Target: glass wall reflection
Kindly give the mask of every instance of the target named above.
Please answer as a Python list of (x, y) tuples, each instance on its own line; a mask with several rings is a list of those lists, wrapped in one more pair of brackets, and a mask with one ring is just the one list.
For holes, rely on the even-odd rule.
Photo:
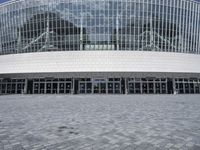
[(22, 1), (10, 2), (0, 5), (0, 54), (26, 53), (31, 52), (58, 51), (102, 50), (114, 50), (145, 51), (152, 51), (175, 52), (200, 54), (200, 4), (194, 1), (180, 0), (30, 0), (20, 0)]

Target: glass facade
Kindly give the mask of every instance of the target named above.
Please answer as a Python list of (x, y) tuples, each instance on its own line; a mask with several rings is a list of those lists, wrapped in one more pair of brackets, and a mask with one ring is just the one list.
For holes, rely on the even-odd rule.
[(9, 54), (52, 51), (68, 51), (109, 50), (146, 51), (176, 52), (181, 53), (187, 53), (200, 54), (200, 4), (197, 2), (186, 0), (20, 0), (6, 3), (0, 5), (0, 55)]
[(0, 79), (0, 95), (11, 94), (200, 94), (200, 79), (196, 78), (161, 78), (147, 77), (137, 78), (134, 77), (130, 78), (45, 78), (23, 79)]

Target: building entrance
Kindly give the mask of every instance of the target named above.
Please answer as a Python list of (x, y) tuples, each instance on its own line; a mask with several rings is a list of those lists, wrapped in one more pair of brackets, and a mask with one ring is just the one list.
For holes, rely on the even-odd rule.
[(119, 78), (109, 78), (108, 83), (108, 94), (121, 94), (122, 93), (121, 86), (121, 79)]
[(106, 94), (106, 83), (95, 83), (93, 84), (94, 88), (94, 94)]
[(78, 90), (79, 88), (78, 92), (79, 91), (78, 93), (83, 94), (120, 94), (121, 92), (121, 79), (119, 78), (111, 78), (107, 79), (101, 78), (96, 78), (94, 79), (79, 79)]
[(87, 79), (79, 79), (78, 90), (79, 88), (78, 93), (83, 94), (91, 94), (92, 92), (92, 83), (90, 78), (85, 78)]
[(126, 94), (124, 93), (131, 94), (176, 94), (174, 93), (183, 94), (200, 94), (200, 79), (194, 78), (189, 79), (185, 78), (174, 78), (176, 79), (168, 78), (152, 78), (148, 77), (146, 78), (73, 78), (75, 79), (69, 78), (50, 78), (28, 79), (0, 79), (0, 94), (20, 94), (24, 93), (31, 94), (73, 94), (71, 93), (78, 94)]
[(128, 93), (131, 94), (166, 94), (168, 93), (167, 88), (167, 79), (163, 79), (149, 78), (132, 78), (128, 79)]
[(33, 94), (70, 94), (72, 91), (73, 86), (72, 81), (71, 79), (34, 79), (33, 82)]
[(175, 88), (177, 93), (182, 94), (199, 94), (200, 92), (200, 79), (175, 79)]
[(20, 94), (24, 93), (25, 80), (23, 79), (3, 79), (5, 80), (0, 80), (0, 94)]

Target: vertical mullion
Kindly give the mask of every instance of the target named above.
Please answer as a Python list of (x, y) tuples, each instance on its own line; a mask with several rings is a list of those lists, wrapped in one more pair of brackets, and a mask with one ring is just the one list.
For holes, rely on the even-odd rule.
[(125, 12), (126, 10), (125, 21), (125, 27), (124, 38), (125, 50), (127, 50), (127, 38), (128, 40), (127, 34), (128, 36), (127, 32), (128, 24), (127, 25), (128, 21), (128, 0), (126, 0), (125, 5), (125, 10), (126, 8)]
[[(164, 0), (162, 0), (162, 9), (163, 7), (162, 14), (162, 28), (161, 26), (162, 30), (162, 35), (163, 37), (161, 38), (164, 38), (164, 31), (165, 33), (164, 28), (165, 22), (164, 15), (165, 13), (164, 8), (164, 4), (165, 6)], [(162, 39), (162, 49), (164, 50), (161, 50), (165, 52), (166, 51), (165, 48), (165, 43)]]
[(190, 6), (189, 4), (189, 20), (188, 24), (189, 22), (188, 26), (189, 24), (188, 35), (188, 43), (189, 49), (189, 53), (191, 53), (191, 44), (192, 46), (191, 39), (192, 35), (191, 30), (191, 23), (192, 19), (191, 21), (192, 15), (192, 10), (191, 12), (192, 7), (192, 3), (190, 2), (189, 1)]
[(197, 22), (198, 18), (197, 20), (198, 13), (197, 9), (197, 5), (195, 2), (194, 7), (195, 7), (194, 12), (193, 11), (195, 18), (194, 16), (195, 20), (194, 18), (194, 25), (195, 23), (194, 27), (194, 31), (192, 32), (194, 32), (194, 36), (193, 47), (194, 53), (197, 54), (197, 48), (196, 50), (197, 42), (197, 33), (198, 35), (197, 28)]
[(101, 0), (97, 0), (98, 2), (98, 16), (99, 14), (98, 19), (98, 24), (99, 22), (98, 26), (98, 30), (96, 31), (98, 31), (97, 35), (98, 33), (97, 38), (98, 36), (97, 40), (98, 42), (97, 45), (98, 43), (98, 48), (96, 49), (100, 50), (101, 48), (100, 38), (101, 34), (100, 32), (101, 26), (100, 19), (101, 21), (100, 10), (101, 10), (100, 6)]
[(179, 38), (178, 47), (178, 51), (181, 52), (183, 51), (183, 28), (182, 30), (183, 26), (183, 17), (182, 19), (183, 14), (183, 10), (182, 5), (183, 7), (183, 1), (181, 0), (179, 0), (179, 8), (180, 6), (179, 11), (180, 9), (179, 18)]
[[(200, 5), (198, 5), (198, 8), (197, 13), (198, 11), (197, 25), (198, 29), (197, 27), (197, 32), (198, 36), (197, 34), (198, 40), (197, 49), (199, 55), (200, 53)], [(197, 42), (197, 41), (196, 40), (196, 42)]]
[[(166, 0), (167, 2), (165, 6), (166, 10), (164, 11), (166, 11), (165, 22), (164, 21), (166, 29), (165, 30), (165, 37), (166, 39), (166, 35), (168, 31), (168, 19), (169, 11), (168, 13), (169, 4), (169, 0)], [(169, 48), (167, 47), (169, 47), (167, 42), (165, 40), (165, 51), (168, 52), (169, 50)], [(167, 38), (166, 40), (168, 40)]]
[(132, 50), (130, 51), (134, 50), (132, 48), (131, 42), (132, 44), (132, 38), (133, 36), (131, 30), (132, 24), (131, 20), (132, 22), (132, 16), (131, 18), (132, 14), (132, 10), (131, 12), (132, 4), (132, 2), (129, 0), (129, 16), (130, 14), (129, 19), (129, 25), (128, 29), (129, 27), (128, 32), (128, 36), (129, 34), (128, 41), (128, 50)]
[(184, 37), (183, 35), (184, 41), (184, 45), (183, 43), (184, 47), (183, 45), (184, 50), (183, 48), (183, 53), (186, 53), (187, 51), (187, 46), (186, 48), (187, 44), (186, 45), (187, 39), (186, 37), (187, 33), (186, 35), (187, 29), (187, 25), (184, 23), (186, 23), (187, 15), (187, 10), (186, 5), (187, 7), (187, 2), (185, 1), (183, 1), (184, 5), (183, 10), (184, 8), (183, 12), (184, 12), (183, 18), (184, 16), (183, 26), (184, 28), (182, 32), (184, 33)]
[(150, 16), (149, 15), (151, 12), (149, 12), (149, 1), (147, 1), (146, 6), (147, 10), (146, 8), (146, 15), (148, 16), (144, 16), (146, 17), (146, 24), (145, 22), (146, 26), (145, 33), (141, 33), (144, 34), (145, 34), (146, 41), (144, 42), (146, 42), (145, 47), (146, 50), (149, 45), (149, 41), (147, 41), (151, 39), (148, 39), (149, 33), (151, 31), (148, 30), (148, 26), (150, 22), (149, 19)]
[(185, 15), (185, 49), (186, 47), (185, 52), (188, 53), (188, 46), (189, 48), (188, 39), (188, 29), (189, 29), (188, 25), (189, 19), (188, 21), (189, 15), (189, 7), (188, 9), (189, 5), (188, 1), (185, 1), (185, 10), (186, 8)]
[(198, 26), (199, 16), (198, 5), (196, 5), (196, 12), (194, 13), (198, 13), (196, 15), (196, 21), (195, 19), (196, 27), (196, 31), (195, 29), (196, 37), (195, 41), (196, 47), (195, 45), (196, 53), (197, 55), (198, 53), (198, 44), (197, 40), (198, 42), (199, 33)]
[(193, 53), (197, 54), (196, 53), (196, 46), (195, 48), (196, 44), (196, 34), (197, 36), (196, 27), (196, 22), (197, 18), (196, 20), (197, 14), (196, 9), (196, 5), (197, 4), (193, 3), (193, 10), (194, 8), (193, 13), (193, 41), (192, 39), (193, 46), (192, 44)]
[(143, 12), (141, 13), (140, 11), (140, 15), (143, 15), (139, 17), (143, 18), (142, 19), (142, 23), (141, 21), (142, 27), (141, 25), (142, 30), (141, 43), (140, 41), (141, 45), (142, 52), (144, 49), (144, 33), (143, 35), (144, 29), (144, 19), (145, 21), (144, 14), (144, 0), (142, 0), (141, 4), (142, 8), (142, 10), (139, 10)]
[(174, 45), (173, 43), (174, 51), (172, 52), (178, 52), (178, 45), (177, 41), (178, 37), (177, 38), (178, 34), (178, 26), (179, 22), (178, 24), (179, 18), (178, 16), (179, 12), (179, 8), (178, 10), (179, 6), (179, 0), (174, 0), (174, 20), (173, 29), (175, 30), (174, 33), (174, 40), (173, 38)]
[[(96, 5), (97, 1), (94, 1), (95, 11), (94, 15), (95, 17), (95, 21), (94, 25), (95, 23), (94, 28), (94, 35), (93, 33), (94, 39), (94, 50), (96, 50), (96, 43), (97, 39), (96, 41), (97, 37), (96, 39), (97, 33), (96, 34), (97, 22), (97, 18), (98, 20), (97, 16), (98, 18), (97, 13), (97, 9)], [(83, 13), (83, 12), (82, 11), (82, 13)]]
[(194, 3), (191, 3), (190, 6), (191, 9), (190, 10), (191, 13), (190, 18), (191, 23), (190, 28), (190, 41), (191, 39), (190, 44), (190, 50), (193, 54), (194, 53), (193, 50), (193, 46), (194, 42), (193, 44), (194, 40), (194, 16), (195, 18), (194, 13)]
[[(157, 31), (158, 29), (158, 33), (161, 37), (162, 32), (161, 34), (161, 25), (162, 21), (161, 18), (162, 20), (161, 6), (161, 0), (159, 0), (157, 8), (158, 8), (158, 27)], [(158, 51), (162, 51), (161, 41), (160, 38), (157, 38), (158, 41), (157, 41), (159, 49), (158, 50)]]
[[(76, 45), (75, 40), (76, 39), (75, 36), (76, 36), (75, 32), (75, 28), (74, 21), (75, 23), (75, 18), (74, 15), (71, 22), (73, 23), (72, 30), (72, 48), (74, 52), (76, 50), (75, 43)], [(75, 14), (75, 10), (74, 9), (76, 4), (76, 0), (73, 2), (72, 9), (72, 14)], [(76, 32), (77, 32), (77, 31), (76, 30)], [(70, 46), (70, 48), (71, 48), (71, 47)]]
[(172, 48), (172, 52), (175, 52), (176, 50), (176, 34), (177, 36), (176, 31), (177, 31), (175, 27), (176, 27), (177, 18), (176, 15), (177, 10), (176, 12), (175, 0), (172, 0), (171, 3), (171, 14), (172, 18), (171, 19), (173, 23), (172, 24), (172, 32), (173, 30), (172, 35), (172, 40), (171, 38), (172, 42), (171, 41)]
[[(68, 23), (67, 25), (67, 29), (68, 31), (67, 38), (69, 41), (67, 46), (67, 50), (68, 52), (71, 48), (71, 40), (72, 42), (71, 37), (72, 37), (70, 33), (71, 28), (70, 27)], [(69, 3), (69, 7), (68, 12), (69, 10), (68, 14), (72, 13), (69, 11), (71, 11), (72, 1), (70, 0)], [(68, 16), (68, 22), (71, 21), (70, 18), (70, 16)], [(57, 40), (57, 42), (58, 42), (58, 41)]]
[[(134, 3), (134, 4), (133, 8), (134, 6), (133, 13), (133, 26), (132, 30), (133, 28), (134, 42), (133, 41), (135, 50), (139, 50), (137, 49), (136, 40), (137, 40), (136, 37), (136, 31), (135, 33), (136, 29), (136, 14), (135, 16), (136, 12), (135, 14), (136, 10), (136, 3)], [(138, 34), (137, 37), (138, 39)]]
[(186, 21), (187, 29), (187, 33), (186, 31), (187, 37), (187, 47), (186, 45), (187, 49), (187, 53), (190, 53), (190, 42), (189, 44), (190, 34), (189, 32), (190, 28), (190, 21), (189, 23), (190, 19), (190, 2), (187, 2), (187, 13), (188, 11), (187, 16), (187, 23)]
[[(141, 6), (141, 2), (142, 1), (138, 2), (138, 11), (139, 11), (137, 16), (138, 30), (137, 28), (138, 31), (137, 32), (139, 33), (141, 27), (140, 26), (140, 19), (139, 21), (140, 16)], [(138, 49), (139, 51), (143, 51), (140, 47), (141, 40), (141, 36), (142, 35), (138, 34)]]

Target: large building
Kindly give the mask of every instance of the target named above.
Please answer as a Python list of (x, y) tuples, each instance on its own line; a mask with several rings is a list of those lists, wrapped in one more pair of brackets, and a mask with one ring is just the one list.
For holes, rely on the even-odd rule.
[(200, 93), (200, 3), (190, 0), (14, 0), (0, 4), (0, 94), (18, 94), (22, 93), (33, 94), (95, 94), (170, 94), (174, 93), (187, 94), (196, 94)]

